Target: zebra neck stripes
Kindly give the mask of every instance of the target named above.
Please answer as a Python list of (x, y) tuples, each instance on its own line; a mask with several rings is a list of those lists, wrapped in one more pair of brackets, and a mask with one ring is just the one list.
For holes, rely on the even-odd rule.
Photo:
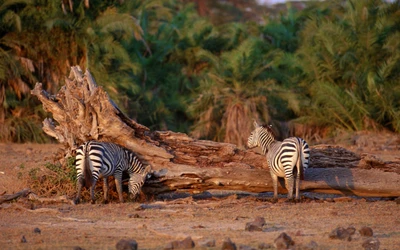
[(258, 145), (261, 147), (263, 154), (267, 154), (268, 151), (273, 143), (277, 142), (276, 141), (273, 135), (272, 135), (267, 131), (265, 129), (261, 129), (259, 133), (259, 141)]

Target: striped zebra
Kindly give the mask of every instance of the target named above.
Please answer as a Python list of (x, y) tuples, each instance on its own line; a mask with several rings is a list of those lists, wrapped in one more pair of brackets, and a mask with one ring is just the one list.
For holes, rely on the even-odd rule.
[(104, 202), (108, 203), (108, 177), (112, 175), (115, 177), (116, 188), (118, 193), (120, 202), (123, 203), (122, 188), (122, 172), (127, 171), (130, 177), (129, 182), (129, 191), (133, 199), (139, 193), (141, 188), (151, 171), (151, 166), (149, 165), (145, 167), (134, 154), (134, 153), (127, 149), (112, 143), (93, 141), (88, 141), (80, 146), (77, 150), (76, 162), (77, 178), (77, 195), (74, 201), (75, 205), (80, 202), (81, 191), (83, 186), (90, 188), (91, 202), (95, 203), (94, 194), (94, 190), (96, 183), (101, 176), (104, 180), (103, 191), (104, 189)]
[(300, 178), (304, 180), (304, 170), (308, 167), (309, 163), (310, 150), (306, 141), (298, 137), (291, 137), (281, 141), (283, 142), (275, 140), (274, 134), (270, 126), (261, 126), (254, 122), (255, 129), (252, 131), (248, 139), (248, 147), (253, 148), (258, 146), (262, 148), (262, 153), (266, 155), (269, 168), (273, 183), (274, 193), (274, 199), (277, 199), (278, 192), (277, 191), (277, 185), (278, 177), (283, 177), (285, 180), (285, 185), (288, 192), (288, 199), (293, 199), (293, 193), (294, 183), (296, 186), (296, 199), (299, 199)]

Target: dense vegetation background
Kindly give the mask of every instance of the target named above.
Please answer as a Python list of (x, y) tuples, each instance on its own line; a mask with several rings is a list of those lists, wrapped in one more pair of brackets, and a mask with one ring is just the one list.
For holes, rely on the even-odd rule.
[(331, 136), (340, 131), (378, 130), (383, 129), (400, 132), (400, 2), (371, 0), (298, 2), (275, 7), (259, 6), (255, 0), (206, 1), (198, 0), (61, 0), (0, 0), (0, 111), (0, 141), (24, 142), (28, 141), (45, 142), (50, 139), (41, 132), (41, 122), (48, 114), (43, 111), (40, 103), (29, 93), (36, 82), (42, 82), (48, 91), (55, 93), (63, 84), (63, 78), (69, 74), (70, 66), (77, 65), (90, 70), (99, 84), (104, 87), (111, 97), (130, 117), (154, 130), (170, 130), (188, 133), (194, 137), (234, 143), (243, 146), (251, 128), (253, 119), (276, 125), (277, 131), (283, 136), (297, 134), (312, 139), (319, 136)]

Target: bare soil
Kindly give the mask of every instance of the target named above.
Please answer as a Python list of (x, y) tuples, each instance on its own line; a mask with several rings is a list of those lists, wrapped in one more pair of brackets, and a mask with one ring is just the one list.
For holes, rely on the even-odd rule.
[[(200, 199), (191, 197), (169, 200), (149, 200), (119, 204), (116, 199), (109, 204), (90, 204), (86, 202), (79, 205), (73, 205), (69, 202), (40, 202), (21, 197), (14, 201), (0, 204), (0, 249), (79, 249), (115, 249), (118, 241), (122, 239), (135, 239), (140, 249), (163, 249), (172, 241), (185, 239), (189, 235), (194, 242), (196, 249), (207, 249), (202, 244), (209, 239), (215, 239), (215, 246), (208, 249), (221, 249), (224, 240), (229, 237), (236, 245), (238, 249), (258, 249), (261, 243), (274, 249), (274, 241), (283, 231), (295, 241), (294, 249), (363, 249), (362, 244), (368, 239), (357, 231), (365, 226), (372, 228), (374, 238), (380, 242), (380, 249), (400, 249), (400, 203), (398, 199), (376, 199), (356, 197), (324, 196), (306, 193), (300, 203), (287, 203), (283, 195), (277, 203), (272, 203), (269, 194), (251, 196), (247, 195), (232, 195), (216, 196)], [(37, 144), (0, 144), (0, 196), (4, 194), (12, 194), (27, 188), (34, 189), (28, 173), (46, 173), (46, 164), (54, 164), (54, 157), (60, 146), (56, 144), (41, 145)], [(399, 157), (399, 148), (391, 143), (384, 147), (380, 144), (374, 147), (360, 139), (348, 147), (358, 153), (373, 153), (388, 161)], [(357, 230), (350, 240), (332, 239), (328, 235), (338, 227), (353, 227)], [(245, 231), (246, 223), (253, 221), (258, 216), (265, 218), (266, 223), (263, 227), (263, 231)], [(57, 196), (64, 194), (70, 195), (70, 189), (64, 192), (61, 185), (55, 184)], [(378, 180), (384, 185), (386, 180)], [(386, 142), (393, 137), (387, 137)]]

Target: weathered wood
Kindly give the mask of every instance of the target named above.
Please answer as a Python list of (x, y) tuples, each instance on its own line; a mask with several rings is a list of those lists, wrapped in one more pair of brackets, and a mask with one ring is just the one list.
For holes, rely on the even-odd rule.
[[(268, 171), (264, 169), (252, 168), (236, 165), (220, 168), (198, 168), (190, 166), (175, 165), (169, 169), (155, 173), (156, 178), (150, 180), (148, 184), (144, 186), (144, 192), (154, 195), (169, 192), (198, 193), (208, 190), (231, 190), (252, 192), (257, 193), (273, 191), (271, 178)], [(304, 179), (301, 183), (300, 188), (302, 191), (334, 194), (353, 195), (367, 197), (396, 197), (400, 196), (400, 175), (375, 169), (368, 170), (355, 168), (348, 168), (341, 167), (337, 168), (308, 168)], [(282, 181), (278, 192), (282, 194), (287, 192)]]
[[(119, 109), (102, 88), (98, 86), (88, 70), (84, 74), (79, 67), (72, 67), (70, 75), (66, 80), (65, 84), (56, 95), (51, 95), (44, 91), (41, 84), (37, 83), (31, 93), (39, 98), (45, 110), (52, 113), (54, 121), (47, 118), (43, 123), (43, 128), (46, 133), (65, 145), (68, 153), (72, 153), (76, 146), (85, 141), (93, 139), (114, 142), (135, 152), (144, 163), (152, 165), (155, 172), (153, 178), (143, 188), (152, 194), (159, 194), (165, 192), (190, 192), (194, 193), (212, 189), (258, 192), (272, 191), (272, 184), (265, 157), (253, 150), (243, 150), (232, 144), (194, 139), (185, 134), (168, 131), (151, 131), (146, 127), (130, 119)], [(397, 172), (388, 174), (382, 171), (376, 170), (372, 171), (359, 169), (360, 165), (366, 168), (374, 168), (375, 163), (342, 148), (329, 146), (317, 146), (312, 148), (310, 169), (306, 173), (306, 179), (301, 185), (301, 189), (305, 191), (315, 191), (327, 193), (341, 193), (368, 196), (399, 196), (400, 176)], [(375, 185), (370, 185), (378, 178), (389, 180)], [(385, 170), (396, 170), (394, 163)]]
[(11, 201), (18, 198), (22, 196), (23, 197), (25, 197), (32, 192), (31, 191), (30, 189), (24, 189), (16, 193), (12, 194), (5, 194), (1, 196), (0, 197), (0, 204), (5, 203), (3, 202)]

